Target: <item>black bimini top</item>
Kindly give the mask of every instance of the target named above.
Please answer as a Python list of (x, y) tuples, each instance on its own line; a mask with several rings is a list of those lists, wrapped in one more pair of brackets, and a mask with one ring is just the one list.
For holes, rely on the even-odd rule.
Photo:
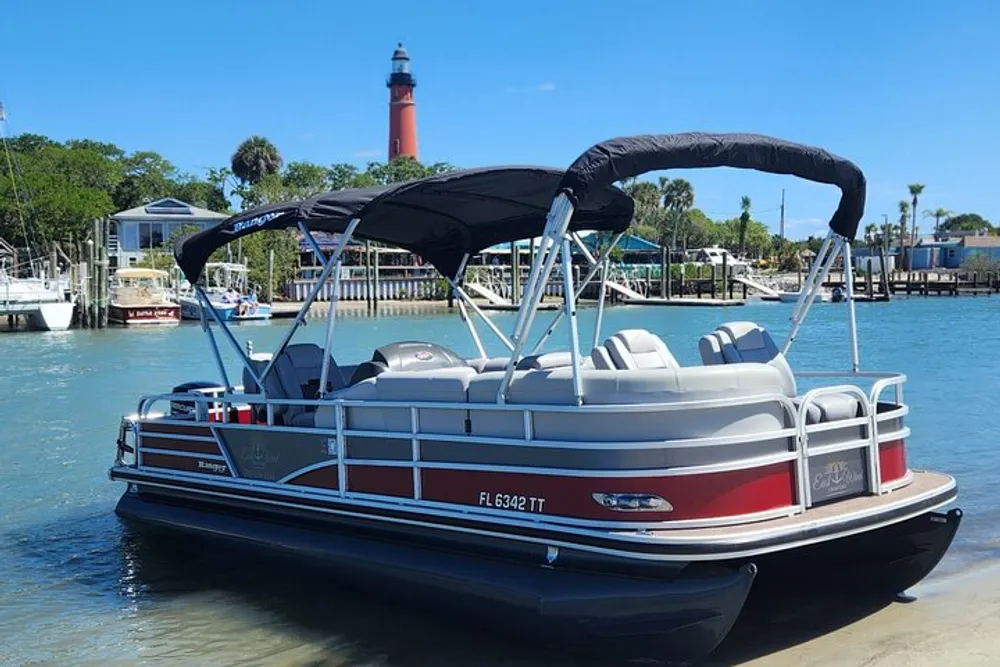
[[(245, 235), (259, 231), (291, 228), (302, 222), (310, 231), (343, 232), (353, 218), (361, 219), (354, 236), (398, 246), (421, 256), (446, 276), (454, 277), (465, 254), (474, 254), (493, 244), (540, 236), (544, 230), (547, 214), (565, 171), (542, 167), (496, 167), (456, 171), (418, 180), (371, 188), (327, 192), (301, 201), (262, 206), (232, 217), (215, 226), (178, 240), (174, 250), (176, 260), (189, 281), (197, 281), (208, 258), (218, 248)], [(610, 184), (592, 186), (586, 199), (571, 218), (570, 229), (618, 232), (627, 229), (633, 214), (633, 202), (627, 194)]]
[(595, 145), (580, 156), (568, 169), (559, 188), (575, 202), (585, 202), (594, 190), (624, 179), (657, 170), (727, 166), (796, 176), (809, 180), (838, 186), (842, 192), (840, 203), (829, 224), (834, 232), (853, 240), (864, 212), (866, 193), (866, 180), (860, 169), (850, 161), (820, 149), (762, 135), (740, 134), (684, 133), (680, 134), (648, 135), (617, 138)]

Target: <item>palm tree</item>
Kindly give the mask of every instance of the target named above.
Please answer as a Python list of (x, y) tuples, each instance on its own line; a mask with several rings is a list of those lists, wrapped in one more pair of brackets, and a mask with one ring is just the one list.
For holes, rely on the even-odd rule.
[(282, 158), (276, 147), (267, 138), (257, 135), (253, 135), (241, 143), (231, 157), (231, 166), (233, 174), (244, 183), (252, 185), (259, 182), (269, 175), (275, 174), (279, 172), (283, 164)]
[(933, 217), (935, 220), (935, 236), (940, 232), (940, 223), (941, 219), (951, 216), (954, 212), (940, 207), (932, 211), (926, 209), (923, 213), (923, 218), (929, 218)]
[(866, 244), (870, 247), (874, 247), (879, 231), (879, 227), (874, 223), (866, 225), (865, 230), (865, 238)]
[(745, 255), (745, 244), (747, 228), (751, 218), (751, 200), (749, 196), (743, 196), (740, 203), (741, 209), (741, 213), (739, 219), (739, 248), (741, 257)]
[(905, 250), (907, 234), (907, 228), (910, 211), (910, 202), (906, 200), (900, 200), (898, 205), (900, 215), (899, 220), (900, 242), (900, 256), (903, 262), (905, 268), (909, 269), (908, 254)]
[(912, 232), (910, 241), (911, 253), (916, 244), (917, 234), (916, 229), (917, 229), (916, 225), (918, 205), (918, 197), (923, 191), (925, 187), (923, 184), (915, 184), (917, 183), (908, 185), (909, 192), (912, 198)]
[(671, 180), (661, 177), (660, 181), (664, 207), (670, 211), (672, 220), (672, 234), (671, 249), (676, 251), (678, 230), (686, 221), (687, 213), (694, 204), (694, 191), (692, 185), (687, 180), (679, 178)]

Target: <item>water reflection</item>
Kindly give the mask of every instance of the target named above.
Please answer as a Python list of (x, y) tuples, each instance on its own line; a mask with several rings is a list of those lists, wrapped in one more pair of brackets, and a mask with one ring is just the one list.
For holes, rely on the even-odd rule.
[[(520, 638), (497, 637), (338, 586), (334, 578), (221, 547), (161, 539), (152, 544), (122, 529), (111, 508), (123, 487), (106, 482), (119, 415), (134, 411), (140, 394), (163, 390), (186, 380), (213, 377), (213, 362), (199, 327), (183, 325), (166, 330), (75, 331), (64, 334), (14, 333), (2, 336), (5, 364), (0, 380), (5, 427), (0, 462), (0, 664), (94, 665), (150, 663), (206, 665), (581, 665), (578, 657), (524, 646)], [(906, 396), (913, 409), (908, 457), (913, 465), (956, 473), (966, 517), (950, 552), (931, 578), (939, 578), (997, 555), (1000, 512), (994, 491), (992, 443), (1000, 429), (1000, 397), (991, 389), (1000, 370), (998, 355), (940, 357), (940, 340), (977, 340), (977, 349), (994, 349), (1000, 342), (994, 299), (901, 299), (891, 304), (858, 304), (863, 367), (906, 370)], [(835, 599), (795, 601), (783, 609), (776, 600), (754, 600), (712, 664), (731, 664), (857, 618), (885, 603)], [(776, 303), (732, 309), (614, 308), (605, 313), (604, 336), (621, 328), (645, 327), (664, 338), (682, 365), (698, 364), (697, 338), (726, 320), (754, 319), (782, 338), (791, 309)], [(346, 316), (337, 329), (338, 361), (368, 358), (375, 346), (399, 339), (433, 340), (470, 356), (474, 351), (456, 314), (398, 312), (383, 307), (378, 317)], [(796, 368), (842, 368), (848, 346), (842, 308), (832, 303), (814, 308), (790, 358)], [(287, 320), (235, 329), (241, 345), (252, 338), (258, 351), (273, 350), (285, 332)], [(310, 323), (296, 340), (319, 342), (325, 330)], [(580, 336), (589, 337), (595, 313), (583, 310)], [(495, 313), (490, 316), (508, 331), (514, 315)], [(484, 336), (490, 355), (504, 350)], [(231, 363), (236, 359), (223, 345), (223, 353)]]

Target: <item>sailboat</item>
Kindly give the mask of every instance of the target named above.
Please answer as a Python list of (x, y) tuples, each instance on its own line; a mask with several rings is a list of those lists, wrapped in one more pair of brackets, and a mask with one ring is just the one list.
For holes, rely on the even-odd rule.
[[(72, 299), (68, 277), (46, 278), (40, 258), (32, 257), (29, 250), (28, 260), (23, 266), (19, 262), (20, 255), (13, 245), (0, 238), (0, 315), (24, 316), (33, 328), (51, 331), (67, 330), (71, 324), (75, 305)], [(23, 209), (22, 193), (18, 186), (13, 159), (5, 134), (6, 113), (2, 102), (0, 102), (0, 143), (3, 147), (5, 166), (12, 184), (15, 203), (23, 237), (28, 239), (28, 230)]]

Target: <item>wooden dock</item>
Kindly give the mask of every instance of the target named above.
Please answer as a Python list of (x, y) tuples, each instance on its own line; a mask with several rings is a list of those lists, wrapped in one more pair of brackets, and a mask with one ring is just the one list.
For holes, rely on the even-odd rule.
[(677, 306), (696, 307), (743, 306), (747, 301), (743, 299), (723, 299), (707, 297), (703, 298), (673, 297), (674, 298), (644, 297), (642, 298), (629, 298), (623, 299), (619, 302), (629, 305)]
[[(1000, 276), (994, 273), (982, 274), (950, 270), (930, 271), (892, 272), (891, 276), (864, 274), (855, 278), (855, 292), (857, 300), (884, 301), (893, 296), (986, 296), (1000, 291)], [(832, 274), (824, 283), (824, 287), (844, 289), (844, 278), (842, 272), (839, 278)]]

